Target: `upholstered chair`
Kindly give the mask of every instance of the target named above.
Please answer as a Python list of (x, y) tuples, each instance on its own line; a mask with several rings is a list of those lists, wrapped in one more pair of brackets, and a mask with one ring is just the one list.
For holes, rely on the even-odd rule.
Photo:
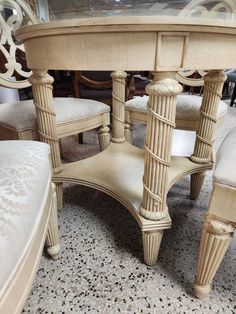
[[(69, 98), (64, 98), (60, 97), (53, 100), (54, 104), (57, 127), (57, 132), (58, 138), (62, 138), (68, 136), (97, 128), (100, 128), (99, 137), (100, 149), (103, 150), (108, 146), (110, 138), (108, 126), (110, 122), (110, 107), (101, 102), (87, 99)], [(3, 6), (6, 5), (8, 9), (8, 16), (4, 19), (2, 14), (0, 18), (1, 38), (0, 49), (6, 60), (2, 65), (0, 75), (0, 85), (12, 88), (24, 88), (31, 85), (28, 79), (32, 72), (23, 69), (21, 64), (16, 58), (16, 52), (19, 50), (24, 51), (24, 46), (14, 42), (12, 35), (15, 30), (22, 25), (19, 23), (28, 17), (27, 23), (38, 23), (37, 19), (29, 7), (23, 1), (19, 2), (11, 1), (12, 8), (17, 14), (9, 16), (9, 4), (4, 1), (0, 1)], [(25, 101), (0, 104), (0, 139), (36, 139), (40, 136), (37, 132), (35, 105), (37, 109), (37, 103), (33, 104), (33, 100), (27, 100)], [(25, 80), (13, 80), (11, 76), (15, 73)], [(49, 84), (53, 82), (53, 78), (48, 75)], [(22, 7), (18, 6), (22, 3)]]
[[(202, 98), (200, 95), (191, 94), (189, 93), (183, 93), (177, 96), (176, 107), (176, 128), (182, 130), (193, 131), (197, 131), (199, 127), (200, 115), (201, 110)], [(131, 134), (132, 127), (132, 123), (139, 123), (146, 124), (147, 120), (147, 106), (149, 98), (147, 95), (140, 97), (135, 97), (132, 99), (125, 102), (125, 132), (126, 140), (131, 143), (132, 141), (132, 132)], [(194, 72), (187, 71), (177, 74), (177, 79), (181, 84), (185, 86), (196, 87), (200, 88), (204, 83), (204, 78), (205, 72), (199, 72), (199, 78), (192, 78), (188, 76)], [(197, 199), (200, 192), (204, 177), (204, 174), (192, 174), (191, 177), (191, 190), (190, 194), (192, 199)], [(219, 101), (219, 105), (217, 121), (217, 126), (222, 122), (223, 118), (227, 112), (227, 105), (223, 101)]]
[(233, 70), (229, 70), (224, 73), (228, 76), (227, 77), (226, 83), (234, 83), (234, 86), (233, 91), (231, 96), (230, 105), (232, 107), (234, 105), (236, 96), (236, 70), (234, 69), (235, 70), (231, 69)]
[(29, 292), (38, 267), (44, 245), (46, 240), (47, 252), (53, 259), (57, 259), (60, 249), (57, 222), (57, 211), (55, 187), (51, 182), (52, 175), (51, 171), (50, 152), (50, 148), (47, 144), (34, 141), (0, 141), (0, 252), (0, 314), (20, 313)]
[(217, 153), (215, 167), (213, 175), (213, 189), (209, 206), (206, 216), (204, 224), (202, 229), (198, 263), (196, 278), (194, 284), (195, 295), (200, 298), (205, 296), (210, 292), (211, 284), (216, 273), (232, 240), (235, 228), (236, 228), (236, 168), (234, 165), (236, 157), (236, 127), (226, 136)]
[[(24, 52), (24, 48), (22, 44), (15, 42), (12, 35), (14, 31), (24, 23), (37, 23), (38, 21), (29, 7), (22, 1), (14, 1), (8, 2), (0, 0), (0, 4), (7, 7), (6, 16), (0, 14), (0, 21), (1, 35), (0, 48), (5, 60), (1, 67), (0, 76), (0, 85), (11, 88), (22, 88), (30, 86), (30, 80), (40, 80), (46, 85), (48, 89), (52, 89), (53, 78), (49, 75), (45, 76), (45, 73), (39, 71), (30, 78), (31, 72), (24, 68), (16, 57), (18, 51)], [(55, 117), (57, 129), (57, 133), (53, 141), (57, 141), (61, 138), (99, 128), (98, 136), (101, 151), (105, 149), (109, 144), (110, 140), (109, 128), (110, 120), (110, 107), (102, 102), (87, 99), (69, 98), (60, 98), (53, 98), (53, 106), (47, 109), (50, 114)], [(21, 139), (25, 140), (41, 138), (40, 130), (40, 125), (36, 126), (36, 115), (43, 110), (37, 103), (31, 100), (0, 104), (0, 140), (8, 140)], [(58, 208), (62, 207), (62, 184), (57, 184)], [(53, 122), (48, 121), (48, 130)], [(12, 79), (13, 74), (16, 76), (16, 80)], [(22, 79), (18, 80), (19, 76)]]

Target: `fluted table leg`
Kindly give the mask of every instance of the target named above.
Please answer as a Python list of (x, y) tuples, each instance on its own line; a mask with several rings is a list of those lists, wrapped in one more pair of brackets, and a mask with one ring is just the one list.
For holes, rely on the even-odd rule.
[[(55, 173), (59, 173), (62, 169), (59, 145), (59, 140), (57, 134), (55, 114), (53, 103), (52, 86), (54, 79), (48, 74), (46, 70), (38, 70), (34, 69), (32, 76), (28, 79), (32, 85), (33, 94), (34, 98), (34, 103), (36, 111), (37, 125), (40, 141), (44, 142), (50, 145), (51, 149), (51, 156), (53, 171)], [(62, 206), (62, 184), (57, 184), (57, 188), (58, 206)]]
[[(201, 108), (201, 114), (200, 119), (199, 128), (197, 132), (194, 150), (191, 160), (197, 163), (209, 163), (211, 160), (212, 150), (212, 146), (214, 141), (215, 135), (215, 130), (217, 118), (218, 105), (222, 94), (223, 85), (226, 78), (226, 76), (223, 71), (209, 71), (204, 77), (204, 90)], [(200, 173), (191, 175), (191, 199), (197, 199), (201, 189), (203, 182), (205, 174), (203, 173)]]
[(210, 216), (208, 216), (202, 230), (198, 264), (196, 278), (194, 284), (194, 289), (196, 297), (202, 298), (210, 292), (210, 286), (215, 275), (223, 259), (233, 237), (234, 227), (229, 222), (228, 224), (217, 220)]
[(126, 81), (127, 73), (123, 71), (116, 71), (111, 73), (113, 85), (112, 90), (113, 88), (112, 103), (112, 119), (113, 117), (112, 126), (112, 142), (119, 143), (121, 143), (125, 141), (124, 127), (125, 119), (125, 95)]
[[(146, 87), (146, 91), (149, 96), (148, 109), (148, 118), (146, 138), (145, 149), (145, 158), (143, 184), (144, 188), (140, 214), (144, 217), (151, 220), (160, 221), (168, 216), (168, 209), (166, 203), (168, 170), (170, 163), (173, 127), (175, 127), (176, 99), (177, 94), (181, 93), (182, 87), (175, 79), (176, 73), (172, 72), (161, 73), (155, 72), (153, 81)], [(156, 261), (163, 232), (163, 227), (157, 230), (143, 231), (143, 238), (144, 254), (145, 262), (149, 265), (154, 265)], [(169, 228), (171, 223), (169, 221)]]

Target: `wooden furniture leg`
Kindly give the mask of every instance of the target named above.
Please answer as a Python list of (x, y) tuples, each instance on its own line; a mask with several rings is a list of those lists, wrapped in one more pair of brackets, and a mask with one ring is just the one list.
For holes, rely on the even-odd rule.
[[(143, 196), (140, 214), (146, 218), (152, 220), (160, 221), (160, 229), (154, 230), (148, 230), (143, 232), (144, 259), (146, 264), (153, 265), (156, 263), (157, 256), (163, 233), (162, 220), (168, 216), (168, 209), (166, 204), (167, 188), (167, 178), (171, 155), (172, 133), (175, 126), (176, 100), (177, 94), (181, 93), (182, 88), (175, 78), (176, 72), (165, 72), (167, 73), (154, 72), (154, 80), (146, 87), (146, 91), (149, 96), (148, 109), (148, 118), (146, 138), (145, 149), (145, 158), (143, 184)], [(168, 227), (170, 228), (171, 222), (169, 219)]]
[(235, 101), (236, 95), (236, 81), (234, 87), (233, 92), (231, 97), (230, 106), (231, 107), (233, 107)]
[(57, 205), (57, 200), (56, 189), (55, 184), (52, 183), (52, 201), (53, 203), (50, 215), (46, 239), (47, 251), (50, 256), (55, 260), (58, 259), (60, 250), (59, 236), (58, 231), (58, 224)]
[(102, 151), (106, 149), (109, 146), (110, 142), (110, 130), (108, 126), (110, 123), (110, 119), (107, 118), (107, 115), (103, 115), (103, 124), (101, 128), (100, 127), (98, 135), (99, 141), (100, 151)]
[[(226, 76), (223, 71), (219, 70), (214, 70), (208, 72), (204, 77), (204, 90), (201, 108), (201, 113), (198, 132), (197, 130), (195, 145), (193, 154), (191, 157), (191, 161), (198, 163), (209, 163), (211, 160), (212, 150), (212, 146), (214, 141), (216, 121), (217, 121), (217, 115), (218, 105), (222, 95), (222, 91), (224, 83)], [(199, 195), (203, 182), (205, 174), (203, 173), (199, 173), (191, 175), (191, 190), (190, 195), (192, 199), (197, 199)]]
[(132, 143), (132, 126), (130, 116), (130, 112), (126, 110), (125, 113), (125, 138), (127, 142)]
[[(37, 124), (38, 132), (40, 137), (40, 141), (44, 142), (50, 145), (51, 149), (51, 156), (53, 171), (55, 173), (59, 173), (62, 169), (60, 154), (59, 144), (59, 140), (57, 134), (56, 126), (55, 113), (53, 106), (52, 84), (54, 80), (47, 72), (46, 70), (42, 70), (34, 69), (32, 76), (28, 79), (32, 85), (35, 109), (36, 109)], [(58, 183), (56, 187), (58, 208), (59, 210), (62, 206), (62, 183)]]
[(202, 230), (198, 265), (196, 278), (194, 284), (194, 288), (195, 294), (198, 298), (202, 298), (210, 292), (211, 286), (212, 281), (221, 263), (230, 244), (233, 237), (234, 229), (233, 225), (230, 223), (226, 223), (219, 220), (210, 215), (207, 218)]
[(112, 98), (112, 115), (113, 119), (112, 126), (112, 142), (119, 143), (121, 143), (125, 141), (124, 127), (125, 115), (125, 93), (126, 81), (127, 73), (123, 71), (116, 71), (111, 73), (113, 88), (112, 86), (113, 91)]

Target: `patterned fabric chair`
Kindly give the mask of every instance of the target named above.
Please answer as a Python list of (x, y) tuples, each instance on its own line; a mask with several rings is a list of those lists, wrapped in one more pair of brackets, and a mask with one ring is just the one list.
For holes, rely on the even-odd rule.
[(236, 158), (236, 127), (226, 136), (217, 153), (215, 168), (213, 176), (213, 190), (208, 210), (202, 230), (200, 247), (197, 273), (194, 285), (195, 295), (200, 298), (206, 296), (210, 291), (210, 286), (215, 275), (221, 263), (233, 237), (234, 231), (236, 227), (236, 167), (233, 166)]
[[(185, 93), (177, 96), (176, 107), (176, 128), (178, 129), (192, 131), (197, 131), (199, 126), (200, 116), (201, 109), (202, 97), (198, 95), (194, 95)], [(149, 98), (147, 95), (140, 97), (136, 97), (130, 100), (125, 102), (125, 134), (127, 142), (132, 142), (131, 135), (131, 131), (132, 123), (141, 123), (146, 124), (147, 120), (147, 106)], [(188, 72), (179, 73), (177, 76), (177, 80), (182, 84), (186, 86), (197, 87), (203, 86), (204, 82), (204, 78), (205, 72), (198, 72), (202, 76), (198, 78), (192, 78), (188, 76), (195, 74), (194, 72), (186, 71)], [(191, 177), (191, 199), (197, 199), (200, 192), (204, 177), (204, 174), (193, 174)], [(223, 101), (219, 101), (219, 106), (217, 122), (218, 126), (222, 121), (224, 116), (227, 112), (227, 105)]]
[[(14, 42), (12, 35), (14, 31), (24, 23), (38, 23), (38, 21), (29, 7), (22, 1), (14, 1), (8, 2), (0, 0), (0, 4), (4, 10), (1, 11), (0, 18), (1, 39), (0, 44), (0, 49), (6, 60), (2, 67), (6, 71), (1, 70), (0, 77), (0, 85), (12, 88), (23, 88), (31, 85), (27, 78), (32, 74), (23, 67), (17, 59), (17, 51), (21, 51), (21, 57), (24, 50), (24, 46)], [(100, 128), (99, 137), (100, 149), (103, 150), (108, 146), (110, 139), (108, 124), (110, 124), (110, 107), (101, 102), (87, 99), (67, 98), (54, 98), (54, 103), (57, 127), (58, 127), (58, 137), (61, 138), (97, 128)], [(31, 99), (26, 101), (0, 104), (0, 139), (37, 139), (39, 135), (37, 134), (36, 117), (35, 107)], [(12, 75), (16, 73), (18, 78), (19, 76), (25, 80), (13, 80)]]
[(33, 279), (36, 273), (46, 238), (47, 250), (48, 254), (54, 259), (57, 259), (60, 249), (57, 225), (57, 211), (55, 191), (51, 183), (51, 165), (49, 159), (49, 155), (50, 149), (48, 145), (43, 143), (30, 141), (0, 141), (0, 148), (1, 153), (0, 158), (0, 270), (0, 314), (20, 313), (31, 287)]

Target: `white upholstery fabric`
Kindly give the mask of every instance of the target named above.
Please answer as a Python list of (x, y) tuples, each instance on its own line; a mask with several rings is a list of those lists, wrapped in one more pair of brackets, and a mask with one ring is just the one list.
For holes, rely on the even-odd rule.
[[(70, 121), (77, 120), (96, 115), (106, 112), (110, 112), (110, 107), (104, 103), (92, 100), (87, 99), (71, 98), (53, 98), (54, 103), (56, 115), (56, 123), (64, 123)], [(0, 104), (0, 124), (3, 124), (13, 128), (18, 131), (35, 128), (36, 119), (34, 104), (33, 106), (33, 100), (24, 101), (11, 103)]]
[(236, 128), (233, 128), (228, 134), (223, 141), (218, 151), (217, 151), (215, 168), (214, 172), (213, 177), (215, 181), (222, 184), (231, 186), (236, 187), (236, 168), (235, 164), (236, 160)]
[(0, 296), (3, 294), (22, 259), (31, 241), (41, 217), (50, 186), (51, 178), (51, 173), (49, 159), (49, 153), (50, 149), (48, 145), (43, 143), (30, 141), (1, 141), (0, 144), (0, 233)]
[[(200, 109), (202, 98), (202, 97), (196, 95), (182, 94), (177, 96), (176, 109), (176, 118), (196, 118), (196, 119), (200, 117)], [(147, 104), (149, 97), (147, 96), (143, 96), (141, 97), (137, 97), (126, 102), (125, 105), (126, 108), (131, 110), (135, 110), (143, 112), (147, 112)], [(218, 114), (218, 118), (222, 117), (223, 116), (227, 113), (227, 104), (220, 100)]]

